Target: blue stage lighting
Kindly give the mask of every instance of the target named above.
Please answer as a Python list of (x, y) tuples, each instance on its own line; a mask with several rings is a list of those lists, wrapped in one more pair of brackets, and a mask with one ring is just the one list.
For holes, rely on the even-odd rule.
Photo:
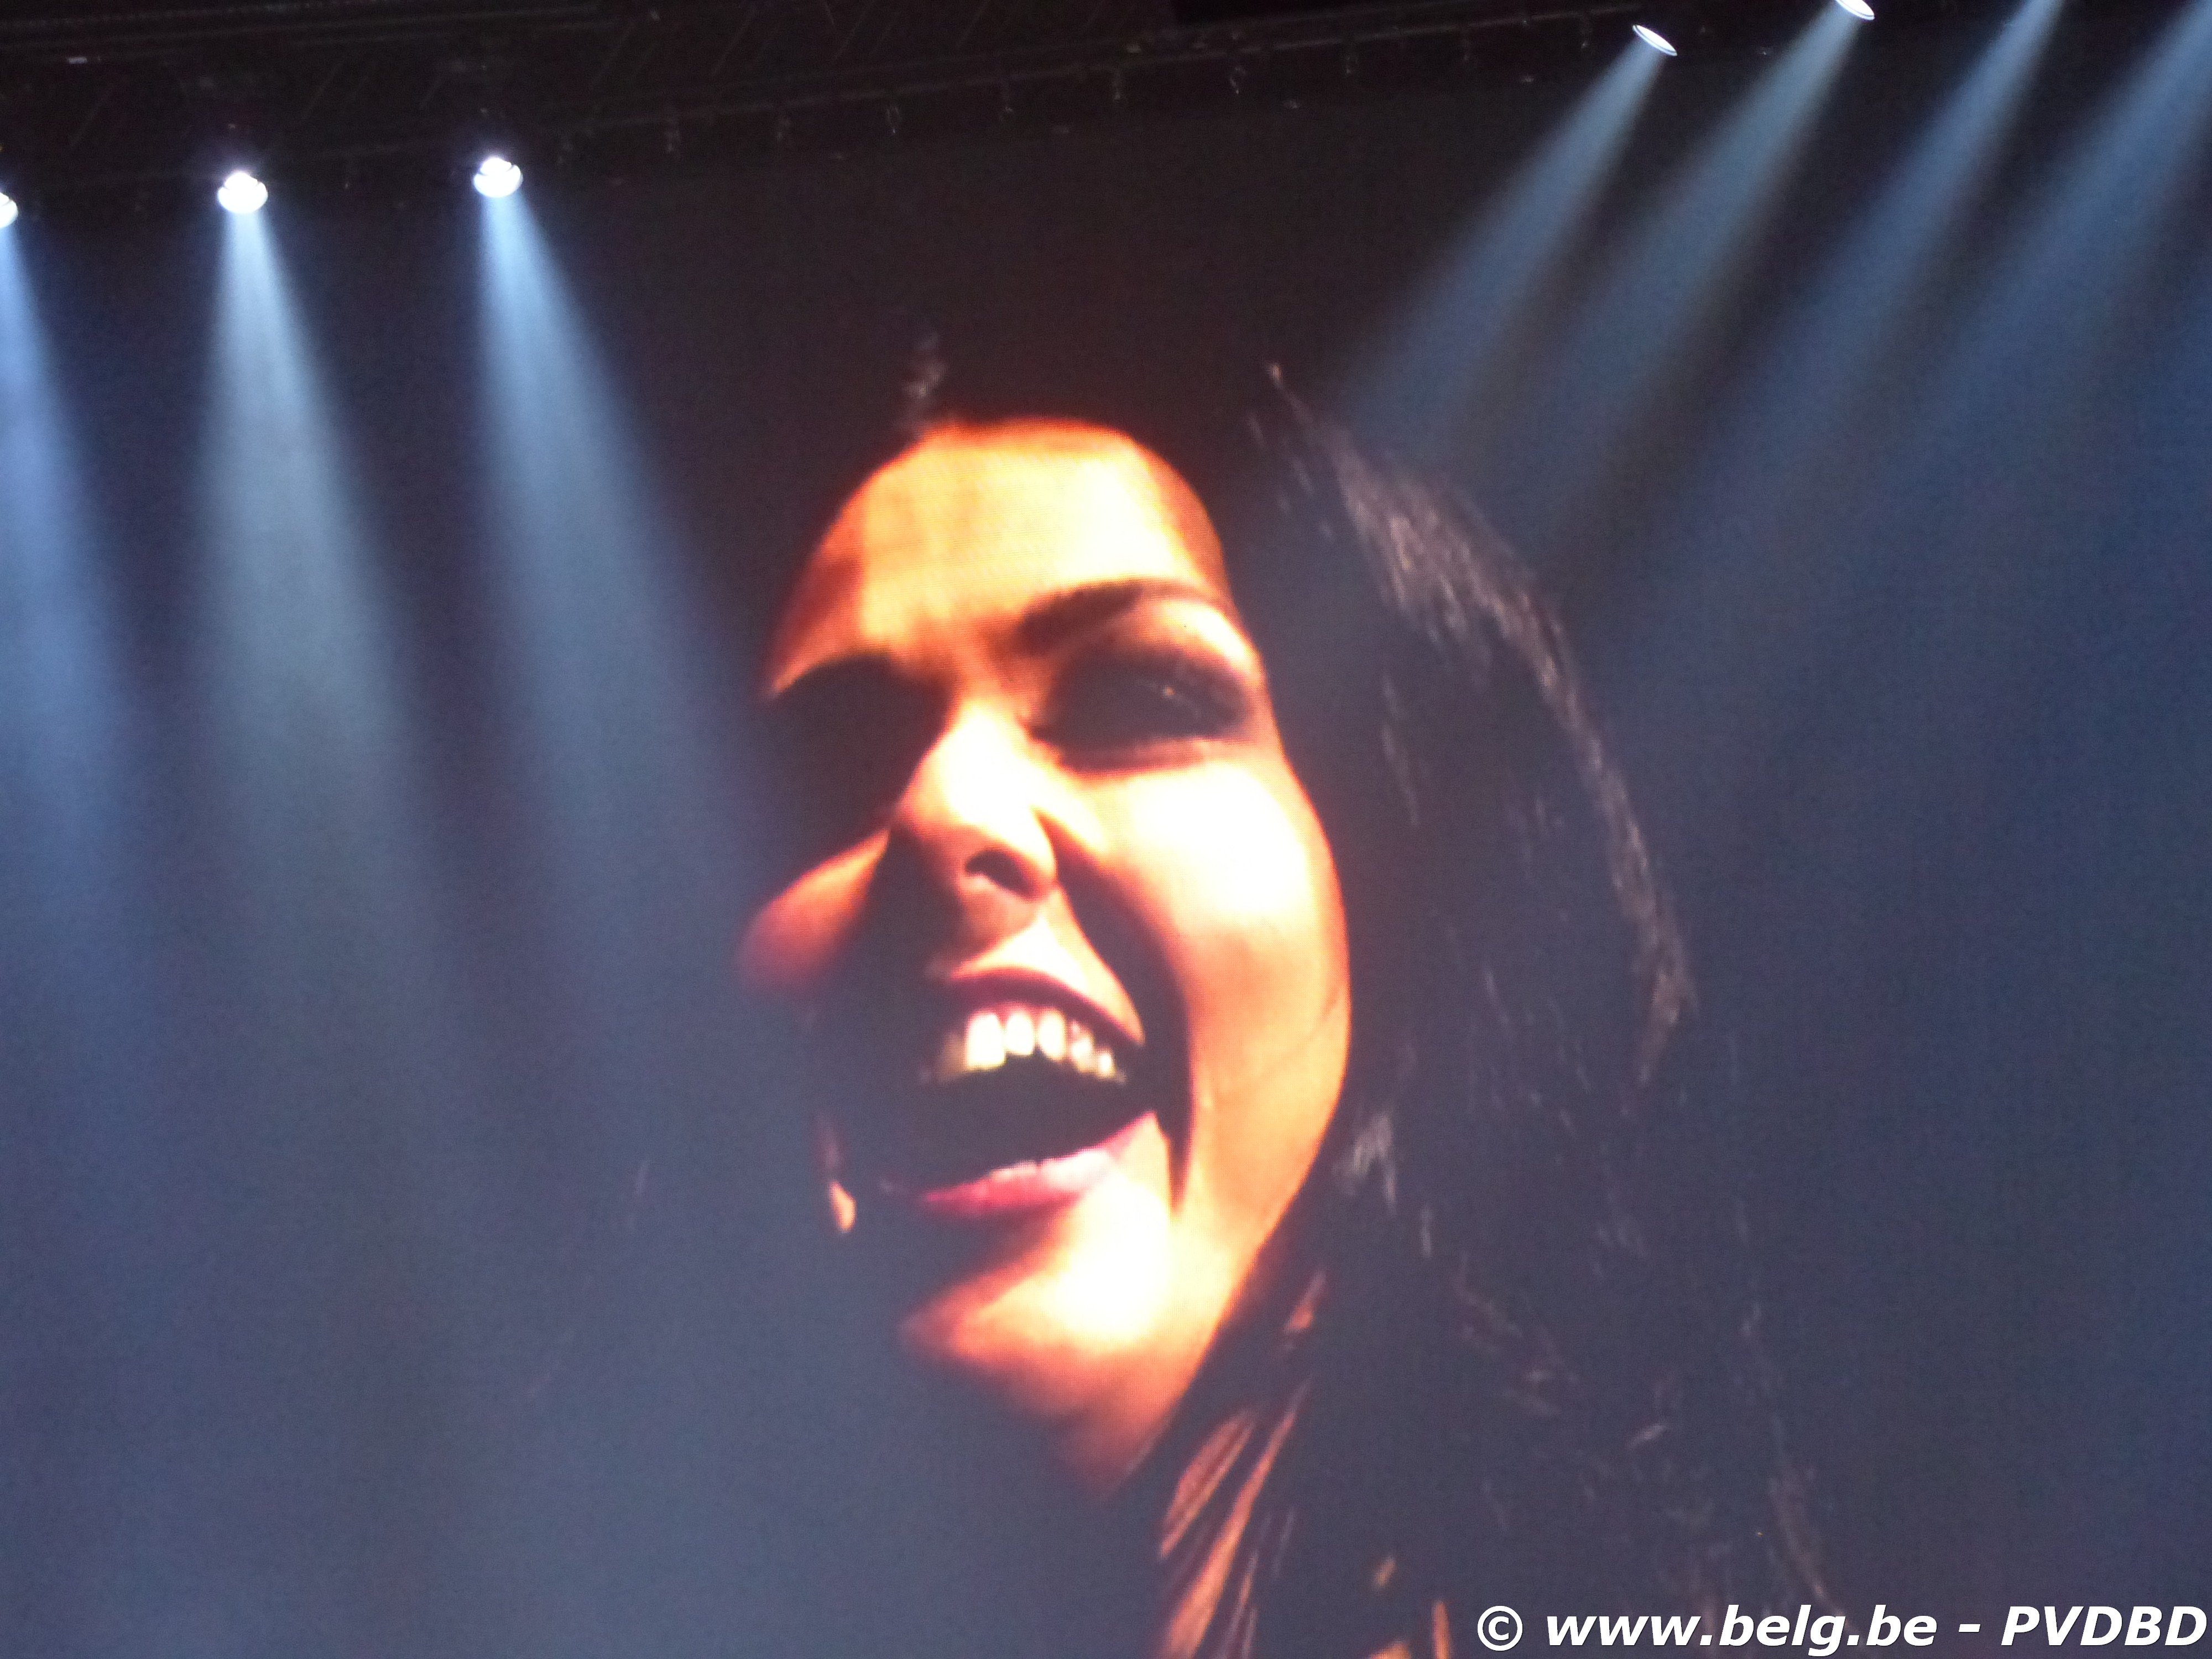
[(1664, 56), (1673, 58), (1678, 56), (1677, 49), (1668, 38), (1651, 27), (1639, 22), (1632, 26), (1633, 32), (1638, 38)]
[(1479, 454), (1525, 398), (1520, 371), (1564, 287), (1566, 270), (1586, 236), (1665, 58), (1638, 39), (1623, 43), (1611, 67), (1581, 94), (1461, 237), (1457, 245), (1369, 348), (1349, 393), (1363, 426), (1400, 450), (1442, 466), (1447, 447)]
[(235, 215), (250, 215), (259, 210), (269, 198), (266, 185), (246, 171), (235, 170), (225, 178), (216, 193), (217, 203), (226, 210)]
[(0, 192), (0, 229), (15, 223), (19, 216), (19, 207), (15, 199), (4, 192)]
[(512, 195), (519, 189), (523, 176), (521, 168), (508, 158), (495, 154), (485, 156), (474, 174), (473, 185), (477, 192), (488, 198), (496, 199)]
[(1854, 17), (1864, 21), (1874, 21), (1875, 12), (1869, 0), (1836, 0), (1837, 3), (1846, 12)]

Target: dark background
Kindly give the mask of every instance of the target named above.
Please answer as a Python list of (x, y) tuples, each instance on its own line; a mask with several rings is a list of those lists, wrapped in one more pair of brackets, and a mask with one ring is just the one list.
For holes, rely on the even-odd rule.
[[(1220, 399), (1260, 362), (1358, 416), (1350, 387), (1601, 64), (1590, 75), (1445, 95), (1164, 118), (525, 193), (554, 267), (519, 356), (541, 380), (502, 380), (474, 198), (287, 207), (264, 215), (359, 529), (320, 587), (242, 563), (210, 496), (260, 501), (318, 440), (223, 447), (217, 217), (16, 228), (47, 372), (12, 384), (0, 597), (0, 1650), (11, 1654), (725, 1654), (788, 1646), (836, 1559), (786, 1526), (792, 1343), (819, 1291), (782, 1126), (762, 1121), (726, 964), (745, 877), (747, 781), (730, 734), (747, 611), (805, 534), (811, 457), (883, 389), (925, 325), (959, 353), (1118, 362), (1140, 392)], [(1540, 568), (1562, 602), (1686, 924), (1708, 1021), (1733, 1054), (1769, 1333), (1844, 1599), (1999, 1625), (2007, 1602), (2205, 1602), (2212, 1532), (2212, 1133), (2204, 838), (2212, 827), (2212, 259), (2203, 122), (2100, 175), (2101, 121), (2185, 9), (2136, 5), (2064, 21), (1999, 168), (1935, 262), (1851, 422), (1822, 402), (1866, 336), (1802, 314), (1994, 30), (1990, 21), (1858, 44), (1751, 256), (1601, 455), (1584, 445), (1610, 362), (1645, 348), (1577, 328), (1613, 293), (1649, 298), (1652, 329), (1685, 328), (1682, 292), (1635, 266), (1638, 224), (1775, 58), (1726, 54), (1668, 65), (1593, 219), (1529, 314), (1526, 356), (1429, 450)], [(303, 621), (318, 604), (378, 611), (374, 629)]]

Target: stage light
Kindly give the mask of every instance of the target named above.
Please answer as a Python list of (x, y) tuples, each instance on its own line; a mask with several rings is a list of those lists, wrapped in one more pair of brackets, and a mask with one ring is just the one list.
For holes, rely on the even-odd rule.
[(519, 189), (523, 175), (521, 167), (504, 156), (495, 154), (485, 156), (474, 173), (473, 186), (478, 193), (488, 198), (496, 199), (510, 196)]
[(15, 199), (4, 192), (0, 192), (0, 228), (3, 228), (14, 223), (19, 216), (19, 207)]
[(1632, 26), (1633, 32), (1638, 38), (1664, 56), (1670, 58), (1678, 56), (1677, 49), (1668, 38), (1654, 28), (1639, 22)]
[(1847, 13), (1863, 21), (1872, 21), (1875, 17), (1875, 12), (1869, 0), (1835, 0), (1837, 3)]
[[(1742, 295), (1860, 25), (1835, 9), (1820, 7), (1787, 49), (1774, 58), (1613, 243), (1605, 264), (1559, 324), (1541, 375), (1527, 378), (1509, 427), (1501, 425), (1481, 483), (1486, 494), (1535, 545), (1570, 546), (1592, 532), (1621, 490), (1644, 487), (1638, 471), (1655, 452), (1648, 440), (1722, 343), (1723, 327)], [(1656, 76), (1664, 60), (1638, 45), (1623, 50)]]
[(259, 210), (269, 198), (266, 186), (252, 174), (238, 169), (227, 175), (216, 194), (218, 204), (226, 210), (235, 215), (250, 215)]

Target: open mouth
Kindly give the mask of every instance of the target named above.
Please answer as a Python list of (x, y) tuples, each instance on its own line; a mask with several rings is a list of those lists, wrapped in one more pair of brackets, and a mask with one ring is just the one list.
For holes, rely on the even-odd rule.
[(1030, 1207), (1073, 1198), (1107, 1171), (1113, 1146), (1151, 1109), (1140, 1081), (1144, 1069), (1142, 1048), (1119, 1032), (1047, 1003), (996, 1001), (951, 1015), (923, 1046), (927, 1054), (884, 1109), (841, 1126), (841, 1149), (860, 1185), (947, 1216), (967, 1217)]

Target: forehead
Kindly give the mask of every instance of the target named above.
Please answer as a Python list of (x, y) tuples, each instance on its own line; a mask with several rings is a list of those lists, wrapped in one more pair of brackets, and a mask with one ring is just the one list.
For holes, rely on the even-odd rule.
[(1121, 433), (1066, 422), (1027, 422), (990, 426), (941, 428), (872, 475), (847, 503), (806, 565), (770, 651), (769, 682), (778, 688), (817, 664), (854, 653), (901, 651), (957, 638), (995, 636), (1009, 630), (1041, 601), (1075, 587), (1157, 580), (1204, 591), (1231, 608), (1218, 539), (1193, 491), (1166, 463)]

